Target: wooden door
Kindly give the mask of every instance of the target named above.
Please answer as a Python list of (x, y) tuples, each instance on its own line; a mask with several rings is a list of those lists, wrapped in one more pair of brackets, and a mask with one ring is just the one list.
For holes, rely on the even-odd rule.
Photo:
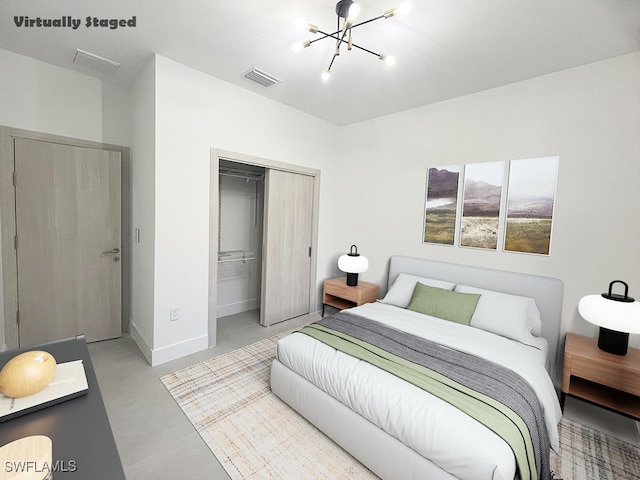
[(16, 212), (19, 330), (20, 347), (81, 334), (86, 336), (87, 341), (96, 341), (121, 336), (121, 160), (119, 152), (57, 144), (27, 139), (15, 139), (14, 145)]
[(266, 172), (265, 185), (265, 205), (263, 247), (262, 283), (260, 323), (266, 326), (305, 314), (310, 311), (310, 274), (313, 214), (314, 180), (312, 176), (271, 169)]

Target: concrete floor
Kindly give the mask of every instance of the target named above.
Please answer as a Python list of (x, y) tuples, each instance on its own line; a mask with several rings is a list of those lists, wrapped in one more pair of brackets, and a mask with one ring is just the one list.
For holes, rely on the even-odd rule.
[[(317, 319), (318, 315), (309, 315), (264, 328), (259, 325), (255, 311), (222, 318), (218, 322), (218, 344), (213, 348), (155, 367), (149, 365), (131, 338), (127, 336), (118, 339), (90, 344), (89, 349), (122, 463), (128, 480), (201, 479), (225, 480), (229, 477), (159, 379), (164, 375), (291, 329), (297, 328)], [(567, 398), (564, 411), (567, 418), (586, 424), (640, 446), (640, 434), (635, 421), (573, 398)]]

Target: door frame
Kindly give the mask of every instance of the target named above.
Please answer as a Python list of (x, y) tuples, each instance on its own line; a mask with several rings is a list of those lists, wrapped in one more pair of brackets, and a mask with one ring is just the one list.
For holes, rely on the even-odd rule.
[(17, 271), (17, 256), (14, 243), (16, 232), (15, 194), (13, 182), (14, 160), (13, 138), (20, 138), (74, 146), (121, 152), (121, 184), (122, 288), (122, 330), (127, 332), (130, 312), (130, 151), (128, 147), (97, 142), (27, 130), (4, 126), (0, 126), (0, 217), (1, 243), (2, 299), (3, 307), (2, 311), (4, 334), (4, 343), (8, 349), (18, 348), (19, 340), (17, 320), (18, 302)]
[(320, 170), (276, 161), (211, 147), (210, 152), (209, 241), (209, 270), (208, 315), (208, 337), (209, 347), (215, 346), (217, 339), (217, 253), (219, 248), (218, 243), (219, 191), (219, 160), (226, 160), (238, 163), (311, 176), (314, 182), (312, 222), (311, 257), (309, 281), (309, 312), (315, 312), (317, 307), (317, 298), (318, 294), (316, 286), (319, 213), (320, 187)]

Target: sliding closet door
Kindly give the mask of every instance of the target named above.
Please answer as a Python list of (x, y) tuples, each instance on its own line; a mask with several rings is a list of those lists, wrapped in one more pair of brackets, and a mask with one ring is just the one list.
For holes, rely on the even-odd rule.
[(312, 176), (271, 169), (266, 172), (265, 185), (265, 208), (263, 246), (263, 263), (260, 323), (266, 326), (308, 313), (310, 300), (310, 275), (313, 214), (314, 180)]

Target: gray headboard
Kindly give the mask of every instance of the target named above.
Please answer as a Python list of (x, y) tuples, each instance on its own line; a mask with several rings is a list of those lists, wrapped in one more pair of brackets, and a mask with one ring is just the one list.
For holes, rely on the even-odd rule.
[(564, 284), (561, 280), (552, 278), (471, 266), (400, 256), (392, 256), (390, 260), (387, 287), (391, 286), (400, 272), (414, 275), (468, 285), (495, 291), (534, 298), (541, 314), (542, 322), (542, 336), (548, 341), (549, 351), (547, 369), (552, 380), (556, 382), (556, 366), (558, 362), (558, 349), (560, 342), (560, 324), (562, 312)]

